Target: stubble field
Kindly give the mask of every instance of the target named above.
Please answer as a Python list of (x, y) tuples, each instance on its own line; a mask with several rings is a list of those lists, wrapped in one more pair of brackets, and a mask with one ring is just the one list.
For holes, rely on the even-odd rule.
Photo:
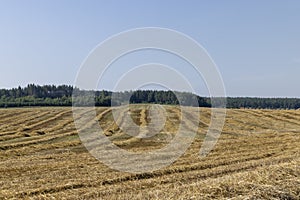
[[(228, 109), (224, 128), (216, 146), (206, 158), (199, 158), (199, 150), (211, 120), (211, 110), (207, 108), (201, 108), (200, 117), (194, 108), (189, 108), (189, 120), (184, 122), (183, 126), (188, 129), (191, 123), (195, 123), (197, 117), (200, 118), (199, 128), (194, 141), (188, 150), (178, 160), (168, 167), (153, 172), (137, 174), (126, 173), (111, 169), (103, 164), (92, 156), (81, 143), (75, 126), (71, 108), (56, 107), (52, 108), (22, 108), (0, 109), (0, 199), (130, 199), (300, 199), (300, 110), (263, 110), (241, 109)], [(121, 148), (130, 151), (151, 151), (165, 146), (175, 135), (181, 118), (179, 106), (163, 106), (166, 116), (166, 124), (159, 134), (148, 138), (138, 138), (130, 136), (124, 133), (113, 120), (111, 108), (97, 108), (97, 118), (106, 136), (115, 144)], [(139, 126), (146, 126), (152, 120), (149, 115), (152, 105), (132, 105), (130, 109), (132, 119)], [(126, 123), (121, 112), (117, 120)]]

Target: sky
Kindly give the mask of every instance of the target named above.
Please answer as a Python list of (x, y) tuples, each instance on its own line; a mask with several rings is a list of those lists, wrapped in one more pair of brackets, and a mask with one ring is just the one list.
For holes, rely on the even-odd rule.
[[(73, 85), (80, 66), (94, 48), (100, 43), (111, 36), (130, 29), (146, 27), (161, 27), (175, 30), (185, 34), (192, 38), (204, 47), (217, 66), (223, 79), (227, 96), (287, 97), (300, 97), (299, 87), (300, 83), (300, 1), (296, 0), (251, 0), (246, 1), (232, 0), (225, 1), (177, 0), (153, 0), (149, 1), (131, 0), (116, 1), (112, 0), (25, 0), (0, 0), (0, 88), (10, 88), (19, 86), (25, 86), (30, 83), (41, 84), (68, 84)], [(141, 63), (169, 61), (168, 65), (173, 65), (186, 73), (186, 77), (195, 85), (198, 94), (207, 95), (204, 81), (195, 77), (186, 64), (174, 57), (169, 55), (152, 51), (144, 51), (125, 58), (111, 69), (106, 79), (121, 76), (129, 67), (125, 68), (124, 66), (134, 66)], [(99, 84), (99, 89), (112, 89), (111, 85)]]

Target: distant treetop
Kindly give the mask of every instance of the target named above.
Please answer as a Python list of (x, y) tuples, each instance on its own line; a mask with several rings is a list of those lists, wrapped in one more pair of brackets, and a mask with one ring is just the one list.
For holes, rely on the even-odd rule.
[[(211, 98), (207, 97), (203, 97), (187, 92), (181, 92), (149, 90), (143, 90), (118, 92), (104, 91), (106, 90), (99, 91), (84, 91), (69, 85), (61, 85), (57, 86), (53, 85), (47, 85), (41, 86), (33, 84), (29, 84), (25, 87), (20, 87), (9, 89), (0, 89), (0, 107), (13, 107), (36, 106), (72, 106), (72, 97), (74, 91), (76, 91), (73, 99), (73, 103), (79, 106), (90, 106), (91, 101), (96, 106), (112, 106), (121, 105), (126, 98), (131, 103), (137, 104), (140, 103), (166, 104), (173, 105), (177, 105), (180, 103), (181, 105), (190, 106), (211, 107)], [(264, 98), (254, 97), (229, 97), (226, 98), (227, 104), (227, 108), (247, 108), (270, 109), (300, 109), (300, 99), (296, 98)], [(86, 94), (90, 92), (90, 98), (94, 98), (88, 100)], [(214, 97), (214, 100), (218, 100), (218, 97)], [(111, 97), (114, 93), (114, 98)]]

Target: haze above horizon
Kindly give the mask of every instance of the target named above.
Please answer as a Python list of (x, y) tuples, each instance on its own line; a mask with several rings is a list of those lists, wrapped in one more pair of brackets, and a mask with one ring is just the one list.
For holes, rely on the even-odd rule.
[[(159, 27), (171, 29), (181, 32), (193, 38), (205, 48), (218, 67), (224, 81), (227, 96), (287, 97), (300, 97), (299, 89), (300, 59), (300, 28), (299, 24), (300, 18), (300, 1), (293, 0), (281, 1), (232, 1), (220, 2), (204, 1), (160, 1), (156, 0), (147, 2), (134, 0), (130, 1), (75, 1), (67, 0), (63, 1), (13, 0), (1, 1), (0, 12), (0, 88), (9, 88), (21, 86), (25, 86), (29, 83), (42, 85), (49, 84), (61, 85), (62, 84), (73, 85), (77, 73), (83, 61), (96, 46), (109, 37), (129, 29), (144, 27)], [(109, 72), (107, 79), (115, 79), (122, 74), (125, 70), (144, 62), (161, 62), (178, 69), (183, 69), (187, 78), (197, 86), (196, 91), (199, 95), (208, 96), (204, 81), (196, 79), (192, 71), (188, 70), (189, 66), (170, 55), (162, 54), (152, 51), (145, 51), (132, 55), (116, 64)], [(108, 80), (105, 85), (100, 84), (99, 89), (112, 90)]]

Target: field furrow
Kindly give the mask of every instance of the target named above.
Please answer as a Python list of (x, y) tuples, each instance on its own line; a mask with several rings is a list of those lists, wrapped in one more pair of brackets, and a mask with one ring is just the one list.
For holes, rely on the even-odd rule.
[[(300, 111), (271, 110), (228, 109), (224, 129), (214, 149), (205, 157), (198, 156), (211, 120), (211, 111), (207, 108), (200, 108), (200, 113), (194, 108), (181, 109), (177, 106), (141, 105), (127, 107), (111, 108), (96, 108), (96, 112), (89, 108), (78, 108), (77, 114), (73, 116), (71, 108), (31, 108), (17, 109), (0, 109), (0, 183), (0, 199), (49, 199), (53, 198), (66, 199), (172, 199), (190, 197), (195, 194), (195, 199), (224, 199), (237, 197), (259, 199), (298, 199), (300, 192), (299, 170), (300, 160)], [(177, 133), (181, 124), (183, 133), (196, 132), (194, 141), (184, 154), (171, 165), (156, 171), (137, 174), (116, 171), (106, 166), (91, 155), (82, 143), (74, 123), (74, 118), (80, 122), (81, 135), (96, 130), (101, 127), (105, 136), (122, 149), (133, 152), (146, 152), (162, 148), (172, 140)], [(86, 141), (97, 139), (96, 136)], [(113, 114), (113, 108), (115, 113), (115, 120)], [(183, 115), (186, 119), (182, 120)]]

